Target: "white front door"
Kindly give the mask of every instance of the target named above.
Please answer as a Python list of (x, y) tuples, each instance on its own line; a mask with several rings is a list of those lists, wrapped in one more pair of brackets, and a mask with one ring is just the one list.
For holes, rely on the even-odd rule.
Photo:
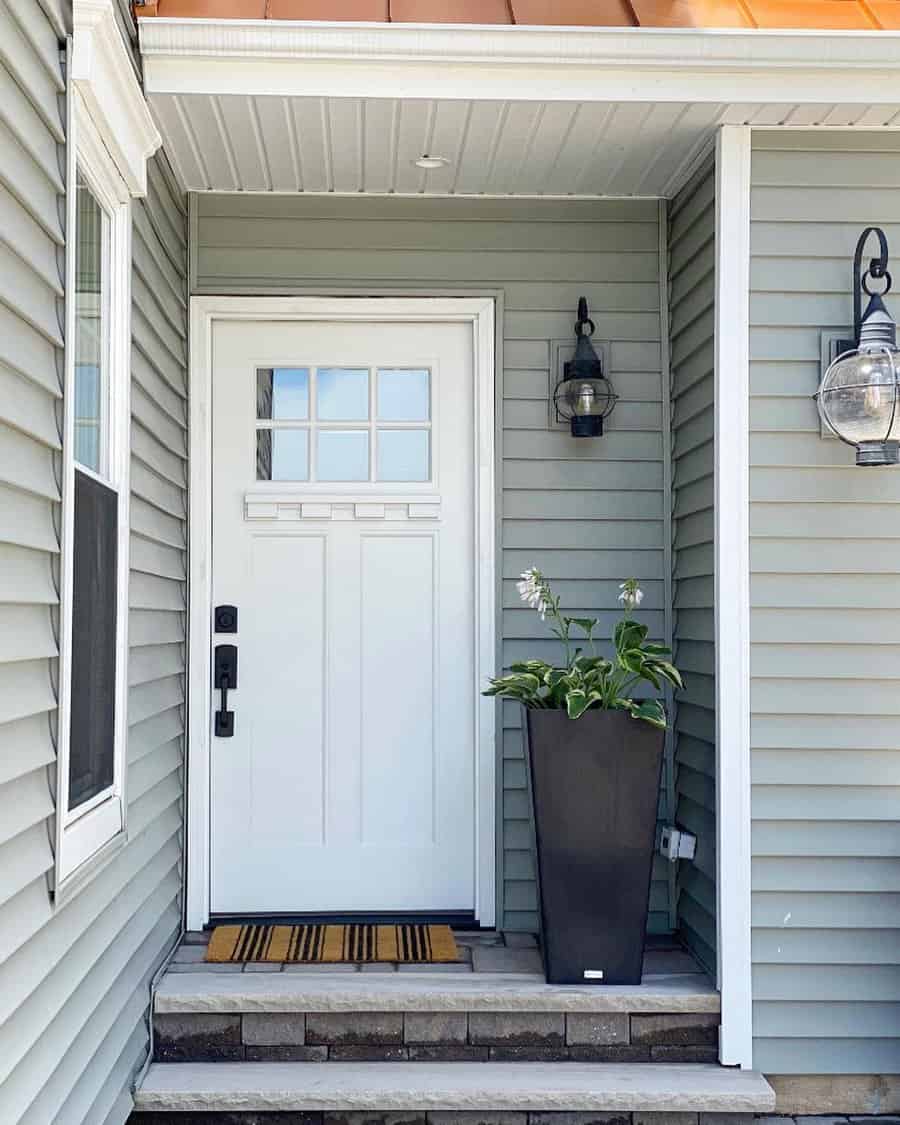
[(210, 738), (211, 908), (213, 913), (386, 912), (472, 911), (475, 905), (475, 744), (476, 738), (473, 324), (338, 321), (216, 321), (212, 338), (212, 604), (237, 606), (238, 632), (214, 635), (212, 643), (238, 646), (238, 687), (227, 695), (234, 716), (234, 736)]

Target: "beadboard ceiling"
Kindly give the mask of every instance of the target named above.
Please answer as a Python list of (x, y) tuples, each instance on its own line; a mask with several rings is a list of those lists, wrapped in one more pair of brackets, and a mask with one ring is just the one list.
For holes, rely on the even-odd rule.
[[(800, 105), (652, 102), (478, 101), (332, 97), (300, 97), (150, 92), (150, 103), (183, 186), (192, 191), (226, 191), (554, 197), (667, 196), (678, 187), (721, 123), (763, 126), (900, 126), (900, 105), (838, 104)], [(413, 164), (425, 152), (448, 158), (448, 165), (426, 172)]]

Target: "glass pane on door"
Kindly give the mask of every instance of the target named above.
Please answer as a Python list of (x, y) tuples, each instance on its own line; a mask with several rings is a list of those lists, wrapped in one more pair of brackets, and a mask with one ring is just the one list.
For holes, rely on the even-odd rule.
[(305, 420), (309, 418), (309, 368), (280, 367), (276, 368), (260, 369), (257, 373), (257, 419)]
[(366, 421), (369, 416), (369, 372), (365, 369), (353, 369), (333, 367), (317, 369), (317, 418), (326, 421)]
[(381, 481), (401, 481), (418, 482), (427, 481), (430, 477), (429, 454), (429, 431), (416, 429), (378, 429), (377, 434), (377, 479)]
[(388, 369), (379, 369), (377, 379), (377, 416), (379, 421), (428, 421), (430, 417), (430, 379), (428, 370)]
[(309, 479), (309, 434), (307, 429), (259, 429), (257, 433), (257, 479), (276, 481), (305, 481)]
[(367, 430), (320, 430), (318, 435), (317, 458), (318, 462), (317, 477), (320, 481), (367, 481), (369, 477), (369, 435)]

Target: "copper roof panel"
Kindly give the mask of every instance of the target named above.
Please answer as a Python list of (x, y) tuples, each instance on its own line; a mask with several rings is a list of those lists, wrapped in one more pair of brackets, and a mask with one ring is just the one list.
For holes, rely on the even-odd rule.
[(480, 25), (515, 24), (533, 26), (647, 27), (652, 28), (736, 28), (842, 30), (900, 29), (900, 0), (150, 0), (135, 10), (138, 15), (183, 18), (385, 22), (436, 24), (461, 23)]
[(507, 0), (390, 0), (390, 22), (418, 23), (460, 23), (482, 25), (509, 24), (513, 22), (510, 7)]
[(516, 24), (524, 25), (581, 26), (615, 27), (622, 26), (637, 26), (638, 22), (631, 4), (626, 0), (510, 0)]

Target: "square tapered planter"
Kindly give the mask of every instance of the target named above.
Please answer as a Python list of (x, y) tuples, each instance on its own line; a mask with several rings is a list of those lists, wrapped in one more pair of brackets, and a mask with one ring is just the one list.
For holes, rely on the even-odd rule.
[(525, 709), (525, 719), (533, 803), (542, 926), (544, 964), (548, 982), (556, 984), (639, 984), (641, 980), (665, 732), (622, 711), (590, 711), (573, 721), (561, 710)]

